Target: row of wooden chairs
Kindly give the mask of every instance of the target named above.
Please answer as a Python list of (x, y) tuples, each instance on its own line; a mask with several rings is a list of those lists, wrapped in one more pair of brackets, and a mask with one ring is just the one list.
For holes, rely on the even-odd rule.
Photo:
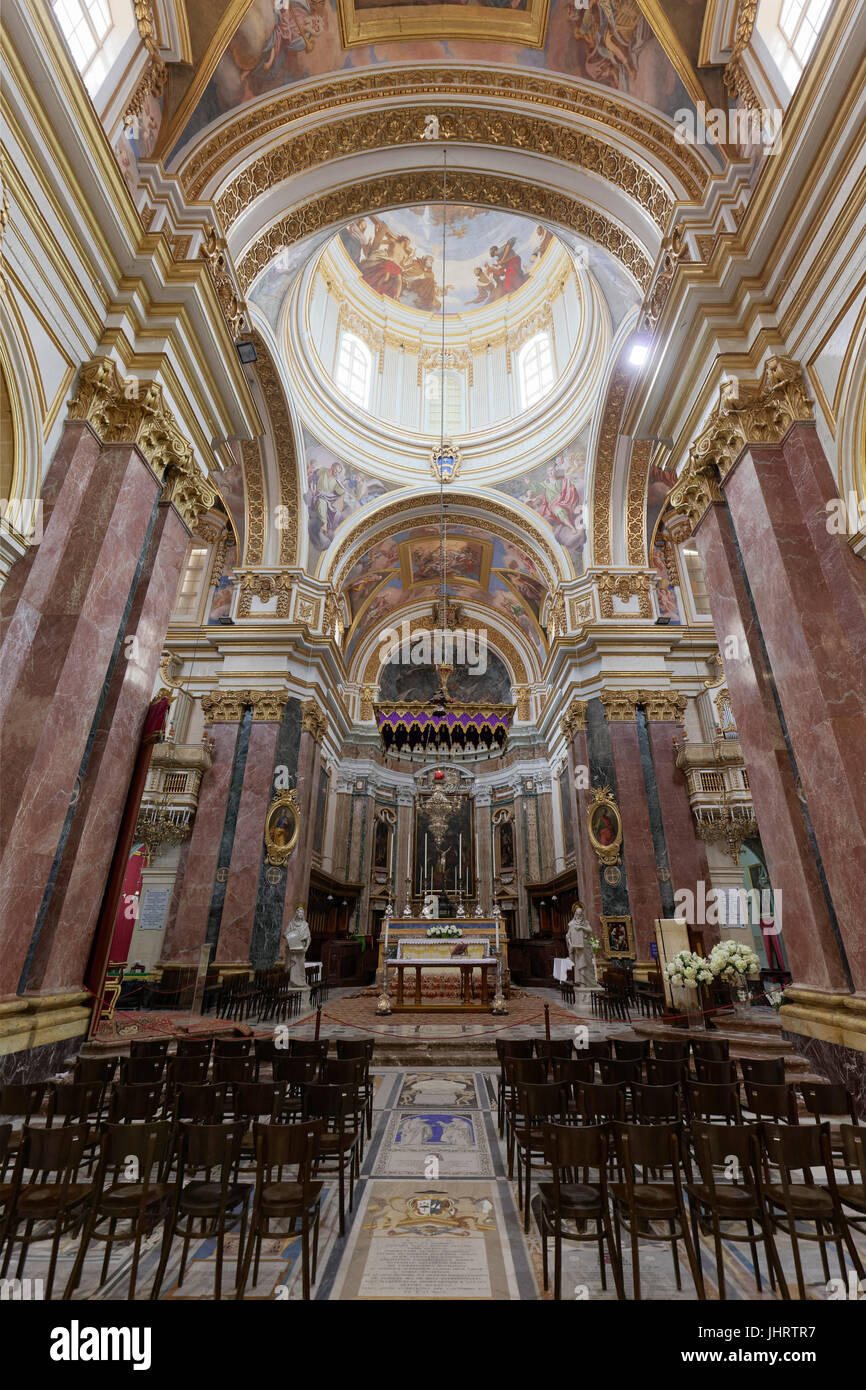
[[(807, 1298), (800, 1245), (803, 1240), (818, 1244), (826, 1280), (830, 1279), (826, 1246), (835, 1245), (843, 1281), (848, 1280), (843, 1245), (861, 1279), (864, 1268), (851, 1231), (862, 1231), (866, 1207), (866, 1132), (853, 1126), (843, 1126), (846, 1164), (861, 1175), (858, 1184), (837, 1185), (831, 1157), (829, 1125), (796, 1128), (768, 1123), (726, 1126), (695, 1121), (688, 1141), (679, 1123), (650, 1125), (622, 1122), (583, 1125), (569, 1124), (559, 1097), (536, 1095), (522, 1098), (523, 1120), (518, 1130), (518, 1199), (529, 1221), (532, 1158), (551, 1168), (551, 1180), (541, 1182), (533, 1207), (542, 1237), (544, 1287), (549, 1287), (548, 1239), (554, 1239), (554, 1296), (560, 1299), (562, 1239), (597, 1242), (603, 1290), (606, 1286), (604, 1246), (613, 1267), (617, 1296), (623, 1299), (622, 1231), (630, 1238), (634, 1299), (641, 1299), (639, 1241), (647, 1239), (671, 1244), (677, 1288), (682, 1289), (677, 1244), (682, 1240), (699, 1299), (705, 1299), (700, 1233), (713, 1234), (720, 1300), (726, 1297), (722, 1239), (749, 1242), (758, 1293), (762, 1288), (757, 1242), (763, 1240), (771, 1287), (791, 1298), (773, 1236), (781, 1232), (791, 1240), (799, 1297)], [(612, 1156), (619, 1176), (612, 1182), (608, 1175)], [(733, 1181), (719, 1181), (720, 1168), (734, 1174)], [(521, 1167), (526, 1164), (525, 1191), (521, 1182)], [(697, 1175), (692, 1168), (691, 1150), (696, 1156)]]

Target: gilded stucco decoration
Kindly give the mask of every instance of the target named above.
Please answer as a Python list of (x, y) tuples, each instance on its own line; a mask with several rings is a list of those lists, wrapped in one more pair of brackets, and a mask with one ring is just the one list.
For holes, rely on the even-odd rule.
[(134, 14), (140, 37), (148, 55), (147, 65), (124, 112), (124, 126), (131, 126), (141, 115), (148, 97), (160, 98), (167, 82), (167, 68), (161, 57), (157, 39), (152, 7), (150, 0), (133, 0)]
[(637, 703), (644, 707), (647, 719), (651, 721), (683, 724), (688, 698), (682, 693), (669, 689), (662, 690), (641, 690), (637, 692)]
[(640, 692), (636, 690), (606, 690), (601, 693), (600, 698), (608, 722), (635, 722), (635, 709), (640, 700)]
[(175, 505), (191, 531), (201, 514), (214, 506), (217, 494), (195, 463), (192, 446), (184, 436), (174, 416), (164, 402), (162, 386), (158, 383), (122, 377), (115, 362), (107, 357), (98, 357), (81, 367), (75, 394), (69, 405), (69, 419), (86, 421), (104, 445), (127, 444), (138, 448), (163, 484), (163, 497)]
[(711, 504), (724, 500), (720, 485), (747, 444), (778, 444), (795, 421), (814, 421), (813, 405), (808, 396), (801, 364), (783, 356), (768, 357), (758, 383), (745, 383), (734, 378), (725, 380), (720, 387), (718, 404), (709, 421), (691, 447), (688, 459), (668, 499), (670, 507), (686, 516), (693, 530)]
[(570, 741), (578, 731), (586, 729), (586, 715), (587, 703), (574, 695), (560, 721), (560, 729), (566, 740)]
[(190, 201), (201, 200), (224, 168), (230, 168), (252, 145), (259, 145), (297, 119), (313, 122), (317, 116), (376, 99), (442, 102), (444, 98), (518, 102), (603, 124), (616, 138), (624, 136), (638, 144), (650, 158), (660, 161), (683, 187), (687, 198), (699, 200), (707, 185), (710, 171), (698, 148), (678, 141), (670, 127), (659, 115), (627, 100), (624, 93), (611, 94), (561, 77), (523, 71), (445, 66), (432, 68), (356, 70), (284, 89), (263, 102), (241, 107), (219, 130), (194, 144), (178, 173), (185, 193)]
[(246, 517), (246, 537), (245, 562), (250, 565), (259, 565), (263, 563), (265, 540), (265, 509), (264, 468), (259, 441), (242, 441), (241, 450), (244, 475)]
[[(388, 175), (339, 188), (296, 206), (254, 239), (237, 262), (238, 280), (245, 293), (259, 275), (281, 251), (310, 235), (381, 209), (441, 200), (441, 175), (438, 170), (422, 170)], [(600, 245), (620, 262), (645, 293), (652, 277), (652, 263), (643, 248), (623, 228), (601, 212), (566, 193), (517, 179), (455, 170), (449, 174), (449, 198), (455, 202), (499, 208), (564, 227)]]
[(598, 564), (607, 565), (612, 563), (612, 544), (610, 506), (615, 458), (622, 416), (630, 377), (621, 358), (615, 366), (610, 383), (599, 432), (593, 476), (592, 526), (591, 538), (593, 559)]
[[(574, 131), (542, 117), (507, 111), (468, 107), (439, 111), (440, 137), (464, 143), (506, 147), (549, 157), (596, 174), (626, 193), (642, 208), (662, 232), (666, 231), (674, 203), (659, 181), (621, 150), (590, 133)], [(284, 138), (241, 171), (218, 198), (216, 208), (222, 226), (228, 230), (263, 193), (310, 168), (370, 150), (421, 143), (421, 126), (416, 105), (368, 112), (326, 125), (320, 124)], [(457, 201), (476, 201), (453, 191)]]
[(637, 440), (632, 446), (626, 498), (626, 547), (627, 559), (630, 564), (642, 565), (648, 562), (647, 546), (649, 539), (646, 535), (646, 492), (654, 443), (649, 440)]
[(291, 598), (294, 587), (294, 577), (288, 572), (269, 573), (244, 570), (236, 572), (240, 582), (240, 591), (236, 615), (238, 619), (251, 617), (252, 597), (256, 597), (263, 602), (267, 602), (276, 595), (278, 603), (274, 617), (284, 619), (289, 617)]
[[(601, 617), (605, 619), (621, 618), (630, 619), (635, 617), (648, 618), (652, 617), (652, 605), (650, 593), (651, 581), (648, 574), (612, 572), (601, 571), (595, 576)], [(639, 606), (637, 614), (630, 613), (614, 614), (614, 597), (626, 604), (634, 596), (638, 596)]]
[(299, 563), (298, 550), (299, 545), (298, 522), (300, 503), (298, 480), (298, 466), (292, 422), (281, 382), (267, 346), (259, 333), (254, 330), (248, 335), (256, 347), (257, 359), (255, 367), (268, 412), (278, 472), (280, 505), (279, 533), (280, 537), (279, 560), (281, 565), (293, 565)]
[(734, 46), (731, 57), (723, 73), (723, 82), (732, 95), (739, 98), (745, 106), (751, 109), (760, 110), (761, 104), (746, 72), (742, 59), (750, 42), (757, 14), (759, 0), (739, 0), (739, 6)]
[(327, 716), (313, 698), (303, 702), (301, 707), (302, 715), (302, 729), (310, 734), (316, 743), (320, 743), (327, 734), (329, 723)]
[(239, 723), (247, 707), (252, 707), (252, 717), (255, 722), (279, 722), (282, 718), (283, 710), (288, 697), (288, 691), (284, 690), (246, 688), (239, 690), (227, 690), (221, 689), (201, 695), (201, 702), (206, 724), (221, 723)]

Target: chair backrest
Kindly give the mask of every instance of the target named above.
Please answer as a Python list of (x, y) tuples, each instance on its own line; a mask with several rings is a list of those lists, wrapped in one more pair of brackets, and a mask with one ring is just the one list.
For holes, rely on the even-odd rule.
[(255, 1038), (253, 1043), (255, 1059), (259, 1062), (272, 1062), (279, 1056), (288, 1056), (288, 1047), (287, 1043), (280, 1047), (277, 1046), (276, 1036), (267, 1038)]
[(145, 1187), (149, 1185), (154, 1169), (158, 1172), (165, 1159), (171, 1135), (171, 1127), (168, 1121), (157, 1121), (138, 1125), (122, 1123), (107, 1123), (102, 1131), (97, 1182), (97, 1188), (101, 1187), (106, 1177), (113, 1182), (127, 1182)]
[(648, 1083), (652, 1085), (674, 1085), (683, 1086), (688, 1079), (688, 1071), (687, 1064), (683, 1061), (668, 1059), (648, 1058), (645, 1063), (646, 1074)]
[(739, 1065), (743, 1080), (760, 1084), (785, 1084), (785, 1067), (784, 1058), (739, 1058)]
[(267, 1116), (273, 1121), (277, 1120), (285, 1098), (286, 1082), (252, 1082), (237, 1083), (233, 1089), (234, 1111), (236, 1119)]
[(161, 1104), (162, 1090), (161, 1084), (115, 1082), (110, 1096), (108, 1118), (110, 1122), (151, 1121), (155, 1118)]
[(679, 1170), (681, 1149), (681, 1126), (676, 1123), (649, 1125), (620, 1122), (614, 1125), (614, 1139), (618, 1158), (623, 1167), (626, 1183), (629, 1188), (635, 1185), (634, 1174), (636, 1168), (641, 1169), (641, 1182), (647, 1182), (649, 1169), (660, 1170), (672, 1168), (675, 1184), (680, 1182)]
[(304, 1119), (319, 1118), (326, 1122), (326, 1126), (330, 1129), (343, 1128), (347, 1117), (354, 1115), (358, 1107), (357, 1086), (338, 1084), (311, 1083), (303, 1088), (303, 1111)]
[(57, 1127), (27, 1126), (23, 1128), (12, 1185), (18, 1185), (22, 1181), (24, 1172), (30, 1171), (32, 1183), (53, 1181), (63, 1183), (73, 1181), (82, 1162), (91, 1131), (86, 1122)]
[(781, 1171), (783, 1186), (788, 1186), (792, 1181), (814, 1183), (816, 1179), (812, 1169), (825, 1171), (816, 1177), (821, 1184), (835, 1191), (835, 1176), (830, 1148), (830, 1125), (825, 1123), (804, 1126), (762, 1121), (760, 1127), (763, 1148), (770, 1163)]
[(780, 1120), (792, 1125), (797, 1125), (799, 1121), (794, 1088), (790, 1086), (744, 1082), (745, 1108), (755, 1114), (759, 1119)]
[(86, 1083), (99, 1083), (104, 1086), (110, 1084), (114, 1078), (118, 1068), (119, 1058), (115, 1057), (104, 1058), (79, 1056), (76, 1060), (74, 1066), (74, 1078), (77, 1082)]
[(733, 1119), (737, 1124), (741, 1123), (741, 1110), (738, 1085), (731, 1083), (718, 1083), (686, 1082), (686, 1094), (689, 1113), (691, 1117), (707, 1119), (719, 1116)]
[(329, 1046), (329, 1038), (315, 1040), (303, 1039), (292, 1039), (290, 1046), (290, 1055), (295, 1057), (316, 1058), (323, 1060), (327, 1057)]
[(206, 1081), (209, 1064), (208, 1056), (200, 1057), (177, 1057), (168, 1059), (166, 1073), (166, 1078), (169, 1084), (173, 1086), (181, 1084), (189, 1085), (202, 1084)]
[(693, 1039), (692, 1046), (695, 1059), (700, 1059), (706, 1061), (728, 1061), (730, 1053), (730, 1039)]
[(303, 1184), (308, 1183), (312, 1172), (312, 1167), (324, 1129), (324, 1123), (320, 1120), (308, 1120), (300, 1123), (290, 1124), (267, 1124), (256, 1121), (253, 1127), (254, 1141), (258, 1167), (257, 1197), (261, 1196), (260, 1185), (265, 1182), (284, 1180), (284, 1169), (297, 1168), (297, 1180)]
[(822, 1116), (848, 1116), (855, 1126), (858, 1122), (853, 1103), (853, 1096), (843, 1084), (826, 1082), (809, 1082), (801, 1081), (797, 1086), (807, 1111), (818, 1119)]
[(637, 1040), (613, 1038), (615, 1057), (621, 1060), (634, 1060), (645, 1059), (650, 1056), (650, 1040)]
[(152, 1040), (142, 1039), (130, 1041), (130, 1059), (144, 1059), (165, 1058), (168, 1052), (169, 1040)]
[(589, 1083), (581, 1086), (579, 1092), (580, 1109), (584, 1121), (617, 1120), (623, 1119), (625, 1115), (625, 1088), (623, 1083)]
[(755, 1190), (759, 1187), (761, 1128), (759, 1124), (719, 1125), (693, 1118), (690, 1124), (690, 1133), (702, 1180), (712, 1191), (716, 1187), (716, 1168), (724, 1167), (726, 1181)]
[(252, 1037), (247, 1038), (215, 1039), (213, 1054), (214, 1060), (247, 1057), (250, 1053), (252, 1045)]
[(556, 1197), (561, 1183), (573, 1183), (580, 1180), (578, 1174), (580, 1169), (591, 1168), (599, 1170), (599, 1186), (606, 1186), (606, 1168), (608, 1152), (608, 1141), (606, 1127), (602, 1125), (587, 1126), (565, 1125), (544, 1121), (542, 1128), (545, 1161), (552, 1169)]
[(322, 1064), (321, 1077), (322, 1082), (328, 1084), (350, 1084), (363, 1085), (367, 1074), (367, 1063), (365, 1058), (331, 1059), (326, 1058)]
[(164, 1075), (166, 1064), (166, 1057), (131, 1057), (127, 1059), (121, 1059), (120, 1068), (120, 1078), (126, 1084), (150, 1084), (161, 1083)]
[(696, 1076), (699, 1081), (707, 1083), (738, 1083), (739, 1078), (735, 1061), (731, 1060), (712, 1060), (701, 1058), (696, 1058), (694, 1063)]
[(341, 1060), (349, 1060), (357, 1058), (364, 1058), (369, 1064), (372, 1060), (375, 1043), (375, 1038), (364, 1038), (360, 1039), (337, 1039), (336, 1044), (337, 1058)]
[(623, 1082), (627, 1084), (641, 1083), (643, 1079), (643, 1062), (639, 1060), (599, 1059), (598, 1063), (599, 1073), (602, 1083), (607, 1084)]
[(296, 1091), (300, 1086), (314, 1082), (319, 1070), (319, 1064), (318, 1059), (311, 1057), (296, 1057), (283, 1055), (276, 1056), (273, 1063), (273, 1077), (275, 1081), (286, 1082), (291, 1090)]
[(176, 1090), (173, 1106), (174, 1121), (195, 1121), (211, 1123), (221, 1122), (226, 1112), (228, 1087), (226, 1083), (205, 1083), (201, 1084), (179, 1084)]
[(545, 1060), (537, 1058), (516, 1057), (505, 1059), (505, 1074), (508, 1085), (513, 1087), (522, 1084), (529, 1084), (542, 1083), (546, 1080), (547, 1068)]
[(544, 1119), (556, 1118), (564, 1122), (567, 1114), (567, 1088), (564, 1084), (555, 1082), (519, 1084), (517, 1088), (517, 1111), (523, 1119), (524, 1124), (536, 1124)]
[(690, 1051), (690, 1043), (686, 1041), (658, 1039), (653, 1041), (653, 1054), (656, 1059), (667, 1061), (688, 1062)]
[(176, 1054), (177, 1058), (210, 1058), (213, 1046), (213, 1039), (182, 1039), (177, 1041)]
[(59, 1083), (51, 1082), (49, 1090), (46, 1126), (51, 1127), (58, 1118), (66, 1124), (77, 1122), (83, 1123), (89, 1118), (97, 1115), (101, 1107), (104, 1090), (104, 1083), (68, 1082)]
[(235, 1056), (233, 1057), (215, 1058), (213, 1065), (213, 1078), (216, 1082), (239, 1083), (252, 1082), (255, 1063), (253, 1058), (246, 1056)]
[(866, 1184), (866, 1129), (855, 1123), (840, 1125), (839, 1132), (842, 1152), (846, 1168), (849, 1173), (849, 1181), (855, 1181), (854, 1172), (859, 1169), (859, 1183)]
[(605, 1039), (601, 1040), (587, 1040), (583, 1046), (575, 1042), (575, 1052), (578, 1057), (585, 1056), (597, 1059), (602, 1058), (607, 1058), (611, 1056), (612, 1043), (610, 1039)]
[(677, 1085), (632, 1084), (631, 1089), (633, 1113), (636, 1122), (651, 1122), (659, 1120), (678, 1123), (682, 1116), (682, 1108), (680, 1090)]
[(47, 1083), (21, 1083), (13, 1082), (0, 1086), (0, 1114), (24, 1118), (24, 1123), (27, 1124), (34, 1113), (38, 1112), (43, 1103), (47, 1089)]
[(573, 1046), (571, 1038), (550, 1040), (544, 1039), (535, 1039), (536, 1056), (545, 1059), (559, 1058), (563, 1059), (570, 1058), (573, 1053)]
[(593, 1082), (595, 1078), (595, 1060), (591, 1058), (576, 1059), (572, 1058), (554, 1058), (552, 1062), (552, 1073), (554, 1082), (563, 1082), (573, 1085)]
[(224, 1192), (227, 1188), (232, 1171), (238, 1162), (246, 1125), (244, 1121), (231, 1121), (226, 1123), (211, 1124), (181, 1123), (179, 1127), (180, 1133), (178, 1175), (180, 1181), (188, 1170), (219, 1170)]
[(12, 1133), (12, 1123), (5, 1123), (0, 1126), (0, 1175), (2, 1175), (4, 1169), (6, 1157)]

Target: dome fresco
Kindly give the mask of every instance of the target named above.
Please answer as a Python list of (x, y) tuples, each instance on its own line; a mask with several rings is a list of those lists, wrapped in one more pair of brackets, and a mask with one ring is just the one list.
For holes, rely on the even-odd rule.
[[(459, 204), (445, 207), (445, 310), (450, 313), (463, 313), (495, 303), (522, 289), (542, 264), (554, 234), (526, 218), (491, 209)], [(443, 289), (442, 243), (443, 205), (428, 203), (359, 218), (343, 227), (338, 235), (360, 278), (377, 294), (423, 312), (441, 313)]]

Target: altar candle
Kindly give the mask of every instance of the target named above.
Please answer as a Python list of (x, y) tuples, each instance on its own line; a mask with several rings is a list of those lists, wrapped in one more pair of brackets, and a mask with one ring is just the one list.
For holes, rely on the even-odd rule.
[(458, 858), (458, 872), (462, 877), (462, 831), (459, 835)]
[(425, 831), (424, 854), (424, 882), (426, 887), (427, 883), (428, 867), (428, 839), (427, 834)]

